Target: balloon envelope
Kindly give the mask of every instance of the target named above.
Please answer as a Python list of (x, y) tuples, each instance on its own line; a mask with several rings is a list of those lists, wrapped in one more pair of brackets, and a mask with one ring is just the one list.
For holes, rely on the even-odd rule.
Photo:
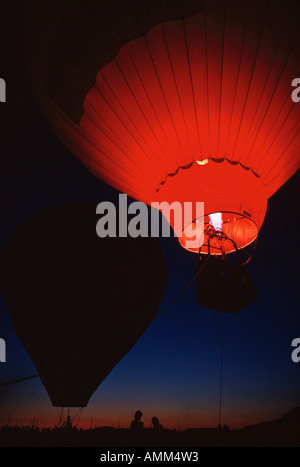
[(136, 343), (155, 317), (163, 297), (167, 281), (167, 272), (163, 252), (158, 240), (150, 238), (110, 238), (100, 239), (96, 234), (96, 203), (72, 203), (51, 208), (30, 219), (18, 230), (8, 243), (1, 262), (0, 271), (1, 289), (11, 322), (24, 347), (34, 362), (44, 385), (54, 406), (67, 407), (85, 407), (96, 389), (116, 365)]
[[(224, 223), (238, 247), (242, 248), (256, 239), (265, 217), (268, 198), (299, 169), (299, 106), (292, 101), (292, 82), (298, 75), (300, 40), (299, 34), (300, 4), (294, 0), (256, 0), (244, 2), (237, 0), (135, 0), (36, 1), (32, 0), (26, 4), (24, 41), (28, 41), (28, 58), (38, 98), (63, 143), (99, 178), (121, 191), (149, 204), (154, 201), (205, 202), (205, 215), (224, 213)], [(180, 240), (185, 248), (189, 226), (184, 224), (184, 234)], [(233, 251), (231, 243), (224, 245), (226, 252)]]

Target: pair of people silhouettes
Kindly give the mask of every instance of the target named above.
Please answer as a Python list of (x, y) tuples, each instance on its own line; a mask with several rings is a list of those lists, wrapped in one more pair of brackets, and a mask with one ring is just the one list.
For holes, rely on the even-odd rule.
[[(135, 414), (135, 417), (131, 424), (131, 430), (134, 431), (142, 431), (144, 427), (144, 423), (141, 420), (143, 414), (142, 413), (139, 409)], [(158, 418), (153, 416), (152, 421), (153, 430), (158, 431), (163, 429), (163, 427), (159, 422)]]

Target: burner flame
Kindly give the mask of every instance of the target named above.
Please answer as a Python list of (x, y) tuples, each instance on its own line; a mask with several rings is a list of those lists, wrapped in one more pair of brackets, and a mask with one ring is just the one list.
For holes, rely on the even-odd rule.
[(222, 231), (222, 226), (223, 220), (222, 213), (214, 213), (209, 216), (210, 220), (216, 231)]

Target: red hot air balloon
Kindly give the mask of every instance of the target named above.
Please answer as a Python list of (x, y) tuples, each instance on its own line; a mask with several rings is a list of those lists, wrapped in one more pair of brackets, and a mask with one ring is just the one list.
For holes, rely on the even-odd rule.
[[(299, 72), (300, 39), (299, 34), (300, 6), (298, 1), (260, 0), (247, 1), (231, 0), (112, 0), (108, 2), (94, 0), (54, 2), (26, 2), (25, 26), (28, 58), (37, 95), (57, 134), (66, 147), (91, 171), (102, 180), (121, 191), (148, 204), (155, 202), (205, 202), (205, 219), (194, 219), (193, 225), (185, 225), (180, 241), (184, 247), (197, 221), (222, 230), (240, 249), (253, 242), (257, 237), (265, 217), (268, 199), (299, 169), (299, 107), (291, 98), (291, 84)], [(236, 250), (232, 241), (225, 241), (221, 249), (226, 253)], [(211, 252), (218, 255), (218, 238), (211, 242)], [(207, 253), (207, 233), (202, 251)], [(188, 249), (199, 251), (197, 246)]]
[(163, 297), (167, 281), (167, 271), (163, 253), (158, 240), (151, 238), (98, 238), (95, 229), (96, 203), (72, 203), (48, 209), (30, 219), (15, 233), (6, 246), (0, 265), (0, 287), (11, 322), (24, 347), (34, 362), (53, 405), (60, 407), (85, 407), (100, 384), (118, 363), (136, 343), (155, 317)]

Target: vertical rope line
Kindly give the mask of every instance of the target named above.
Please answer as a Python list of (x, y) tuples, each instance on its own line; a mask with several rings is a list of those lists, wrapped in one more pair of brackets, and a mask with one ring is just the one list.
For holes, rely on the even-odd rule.
[(223, 358), (224, 338), (224, 315), (222, 311), (221, 314), (221, 363), (220, 382), (220, 395), (219, 414), (219, 425), (221, 428), (222, 414), (223, 392)]
[(61, 410), (59, 424), (59, 429), (61, 426), (63, 417), (64, 407), (62, 407)]
[(227, 8), (227, 0), (225, 0), (224, 15), (223, 31), (222, 46), (222, 63), (221, 68), (220, 89), (220, 97), (219, 108), (218, 129), (218, 137), (217, 154), (217, 158), (219, 158), (220, 139), (221, 127), (221, 119), (222, 107), (223, 89), (223, 85), (224, 65), (224, 60), (225, 40), (226, 28)]

